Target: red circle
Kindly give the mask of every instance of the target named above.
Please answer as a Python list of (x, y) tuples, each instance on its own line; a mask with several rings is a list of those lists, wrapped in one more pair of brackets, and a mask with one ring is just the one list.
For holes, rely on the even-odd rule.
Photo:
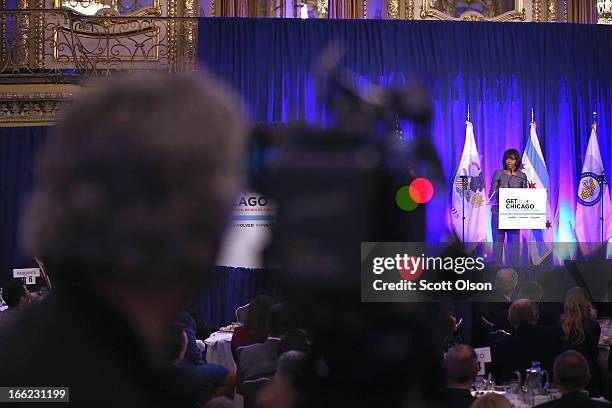
[(423, 271), (423, 266), (422, 262), (418, 262), (418, 268), (415, 269), (414, 266), (418, 258), (419, 257), (409, 257), (409, 261), (405, 266), (402, 259), (402, 264), (399, 270), (400, 276), (404, 279), (408, 281), (413, 281), (419, 278)]
[(424, 178), (417, 178), (412, 181), (409, 187), (409, 193), (411, 198), (417, 203), (421, 204), (426, 203), (431, 200), (433, 196), (434, 190), (432, 183), (428, 179)]

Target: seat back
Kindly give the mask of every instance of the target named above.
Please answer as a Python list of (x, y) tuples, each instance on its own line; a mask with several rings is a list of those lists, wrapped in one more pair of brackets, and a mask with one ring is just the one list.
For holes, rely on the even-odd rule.
[(235, 312), (237, 322), (244, 324), (245, 323), (248, 312), (249, 304), (247, 304), (237, 308)]
[(271, 379), (267, 377), (263, 377), (257, 379), (244, 381), (240, 384), (240, 388), (244, 399), (244, 408), (255, 408), (256, 404), (256, 398), (257, 394)]

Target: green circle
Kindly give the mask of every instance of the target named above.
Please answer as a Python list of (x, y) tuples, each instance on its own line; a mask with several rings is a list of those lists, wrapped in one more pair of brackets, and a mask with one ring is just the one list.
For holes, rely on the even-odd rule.
[(401, 210), (406, 211), (412, 211), (417, 208), (419, 204), (412, 199), (409, 192), (410, 186), (403, 186), (397, 191), (396, 196), (396, 203)]

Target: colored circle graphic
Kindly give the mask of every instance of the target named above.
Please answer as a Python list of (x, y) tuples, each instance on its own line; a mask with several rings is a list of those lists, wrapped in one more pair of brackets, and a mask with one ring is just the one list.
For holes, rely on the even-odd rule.
[(403, 186), (397, 191), (396, 196), (396, 203), (401, 210), (408, 211), (412, 211), (417, 208), (419, 204), (411, 197), (410, 190), (410, 186)]
[(414, 202), (421, 204), (429, 202), (433, 196), (434, 190), (432, 183), (428, 179), (424, 178), (417, 178), (412, 181), (409, 187), (409, 192), (410, 196)]

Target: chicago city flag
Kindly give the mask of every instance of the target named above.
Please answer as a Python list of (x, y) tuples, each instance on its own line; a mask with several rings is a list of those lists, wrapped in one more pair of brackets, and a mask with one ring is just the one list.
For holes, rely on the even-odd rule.
[[(607, 241), (612, 235), (612, 211), (607, 183), (603, 185), (601, 177), (604, 173), (604, 169), (597, 137), (597, 125), (593, 123), (591, 133), (577, 190), (577, 201), (575, 221), (575, 233), (582, 253), (587, 254), (597, 249), (603, 241)], [(602, 211), (602, 205), (604, 218), (603, 235), (601, 221)]]
[[(525, 147), (521, 163), (521, 169), (526, 175), (528, 182), (529, 188), (541, 188), (549, 190), (549, 176), (541, 148), (536, 130), (536, 123), (532, 120), (530, 128), (530, 136)], [(547, 221), (545, 230), (522, 230), (524, 239), (528, 246), (531, 260), (533, 264), (539, 264), (543, 261), (552, 253), (554, 245), (554, 228), (553, 230), (554, 218), (551, 211), (550, 200), (550, 196), (548, 193), (547, 198)]]
[[(454, 181), (453, 188), (451, 215), (452, 225), (457, 236), (463, 243), (477, 243), (485, 241), (487, 236), (486, 207), (486, 199), (481, 164), (475, 141), (472, 123), (468, 120), (466, 124), (466, 136), (462, 155)], [(475, 245), (465, 248), (469, 251), (475, 250)], [(463, 229), (462, 217), (465, 216), (465, 229)], [(461, 176), (466, 176), (464, 185)]]

